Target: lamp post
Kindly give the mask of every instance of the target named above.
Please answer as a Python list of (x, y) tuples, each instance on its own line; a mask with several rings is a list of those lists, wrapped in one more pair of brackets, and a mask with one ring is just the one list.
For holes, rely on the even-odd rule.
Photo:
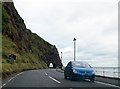
[(61, 53), (61, 63), (62, 61), (62, 51)]
[(76, 59), (76, 38), (73, 39), (74, 43), (74, 62)]

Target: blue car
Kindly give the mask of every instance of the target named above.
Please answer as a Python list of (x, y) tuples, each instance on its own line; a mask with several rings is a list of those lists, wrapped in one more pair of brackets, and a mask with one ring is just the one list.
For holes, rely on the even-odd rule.
[(94, 82), (95, 78), (95, 74), (93, 69), (92, 68), (89, 64), (85, 62), (82, 62), (78, 61), (80, 62), (76, 61), (70, 61), (65, 68), (64, 73), (64, 78), (67, 79), (67, 78), (80, 80), (81, 79), (90, 79), (90, 81)]

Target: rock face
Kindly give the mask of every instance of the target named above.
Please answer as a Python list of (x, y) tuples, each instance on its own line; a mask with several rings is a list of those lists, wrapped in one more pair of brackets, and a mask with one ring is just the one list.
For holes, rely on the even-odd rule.
[[(19, 60), (17, 62), (18, 64), (22, 62), (25, 63), (37, 64), (37, 65), (41, 64), (42, 66), (43, 61), (48, 67), (50, 63), (53, 63), (54, 68), (55, 67), (59, 66), (60, 68), (62, 65), (57, 49), (54, 45), (52, 45), (37, 35), (38, 34), (33, 33), (28, 29), (27, 29), (23, 19), (20, 17), (17, 11), (14, 6), (13, 2), (6, 2), (2, 3), (2, 21), (2, 23), (3, 45), (3, 49), (2, 49), (4, 53), (2, 53), (3, 59), (3, 60), (7, 59), (8, 55), (8, 54), (13, 53), (17, 55)], [(11, 43), (13, 45), (7, 45), (7, 44)], [(21, 55), (23, 58), (25, 58), (25, 59), (21, 59)], [(10, 40), (6, 42), (5, 40)], [(24, 57), (23, 56), (24, 54), (26, 56)], [(7, 46), (7, 50), (6, 48)], [(42, 64), (41, 62), (42, 60)], [(4, 63), (6, 63), (5, 61)]]

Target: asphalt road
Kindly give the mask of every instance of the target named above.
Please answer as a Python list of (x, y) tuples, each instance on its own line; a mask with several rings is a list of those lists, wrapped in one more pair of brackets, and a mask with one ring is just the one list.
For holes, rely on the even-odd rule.
[(66, 79), (64, 79), (64, 76), (62, 72), (56, 71), (56, 69), (43, 69), (41, 70), (33, 70), (22, 72), (16, 75), (8, 80), (4, 83), (3, 84), (2, 88), (5, 89), (3, 88), (13, 87), (13, 89), (16, 87), (25, 87), (23, 88), (27, 87), (25, 88), (30, 87), (35, 87), (33, 88), (38, 87), (40, 88), (45, 87), (43, 88), (50, 87), (69, 87), (69, 89), (74, 89), (75, 87), (79, 88), (77, 87), (89, 87), (93, 88), (96, 87), (109, 88), (120, 89), (120, 87), (115, 83), (117, 83), (117, 79), (116, 81), (115, 79), (113, 84), (109, 84), (110, 80), (111, 81), (113, 80), (106, 79), (104, 79), (109, 81), (108, 83), (103, 81), (103, 79), (96, 78), (96, 81), (95, 82), (91, 82), (87, 80), (83, 81), (82, 80), (80, 81), (74, 81)]

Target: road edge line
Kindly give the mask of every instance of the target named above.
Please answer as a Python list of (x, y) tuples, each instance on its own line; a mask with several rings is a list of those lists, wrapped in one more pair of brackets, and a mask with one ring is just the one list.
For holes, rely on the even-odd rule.
[(111, 84), (98, 81), (93, 81), (96, 83), (102, 84), (114, 87), (120, 88), (120, 86), (115, 85)]
[(22, 72), (9, 79), (6, 83), (2, 84), (1, 89), (3, 87), (12, 80), (16, 77), (24, 73), (25, 72)]

